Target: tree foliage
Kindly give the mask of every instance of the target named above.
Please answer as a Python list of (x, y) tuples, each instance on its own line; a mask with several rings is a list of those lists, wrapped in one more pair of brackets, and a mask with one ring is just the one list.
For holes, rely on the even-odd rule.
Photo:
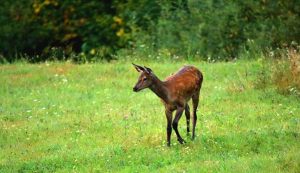
[(230, 59), (236, 57), (242, 49), (248, 49), (247, 40), (253, 40), (260, 48), (287, 46), (293, 42), (300, 42), (300, 1), (294, 0), (281, 0), (237, 1), (221, 0), (210, 0), (206, 1), (190, 0), (175, 0), (169, 1), (147, 0), (105, 0), (99, 1), (93, 0), (89, 1), (53, 0), (5, 0), (0, 8), (0, 54), (11, 61), (19, 55), (27, 54), (35, 57), (34, 62), (49, 58), (53, 47), (63, 51), (65, 56), (82, 53), (91, 57), (110, 59), (121, 50), (139, 51), (138, 47), (144, 44), (143, 49), (148, 49), (154, 52), (166, 51), (171, 55), (200, 57), (218, 59)]

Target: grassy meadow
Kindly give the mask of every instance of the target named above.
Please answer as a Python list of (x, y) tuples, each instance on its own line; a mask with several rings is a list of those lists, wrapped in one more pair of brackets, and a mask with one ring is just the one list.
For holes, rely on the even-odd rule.
[(76, 65), (68, 62), (62, 63), (57, 62), (36, 64), (18, 63), (0, 66), (0, 172), (290, 172), (300, 172), (300, 108), (299, 99), (293, 96), (285, 96), (278, 94), (274, 88), (256, 89), (256, 81), (261, 65), (258, 60), (241, 60), (234, 62), (224, 62), (210, 63), (198, 61), (160, 62), (134, 62), (149, 66), (161, 79), (176, 71), (184, 64), (191, 64), (200, 68), (204, 75), (204, 81), (201, 93), (195, 141), (191, 141), (190, 137), (186, 135), (186, 124), (184, 115), (180, 120), (179, 130), (187, 144), (181, 145), (177, 142), (175, 133), (172, 131), (171, 148), (166, 147), (166, 120), (163, 107), (159, 99), (148, 89), (135, 94), (132, 89), (138, 78), (138, 74), (129, 62), (120, 62)]

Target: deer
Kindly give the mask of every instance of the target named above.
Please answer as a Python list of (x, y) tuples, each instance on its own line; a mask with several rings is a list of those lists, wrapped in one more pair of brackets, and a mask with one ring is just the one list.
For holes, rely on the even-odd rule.
[[(178, 123), (184, 111), (185, 111), (187, 130), (187, 136), (190, 132), (190, 108), (188, 104), (189, 100), (192, 99), (193, 109), (193, 119), (192, 140), (196, 139), (195, 138), (195, 131), (197, 120), (197, 110), (199, 102), (200, 90), (202, 85), (203, 79), (203, 75), (200, 70), (193, 66), (186, 66), (182, 67), (179, 71), (172, 75), (168, 77), (163, 81), (160, 80), (149, 67), (137, 65), (132, 63), (135, 68), (140, 74), (137, 82), (133, 88), (133, 92), (138, 92), (144, 89), (148, 88), (158, 96), (161, 100), (165, 108), (165, 113), (167, 121), (167, 146), (170, 147), (171, 141), (170, 143), (171, 138), (172, 128), (173, 128), (176, 134), (178, 142), (181, 144), (187, 143), (181, 136), (178, 130)], [(174, 119), (173, 118), (173, 112), (176, 111)]]

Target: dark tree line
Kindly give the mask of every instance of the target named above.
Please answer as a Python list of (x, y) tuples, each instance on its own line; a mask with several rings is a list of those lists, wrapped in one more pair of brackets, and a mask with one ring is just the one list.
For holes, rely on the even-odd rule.
[(39, 61), (48, 59), (54, 50), (63, 52), (63, 56), (57, 56), (58, 59), (67, 58), (74, 54), (83, 53), (91, 57), (110, 59), (121, 50), (133, 50), (140, 45), (145, 45), (151, 51), (167, 50), (171, 54), (185, 56), (199, 55), (204, 58), (227, 59), (236, 58), (241, 50), (249, 48), (248, 41), (252, 40), (259, 48), (277, 48), (299, 43), (300, 37), (300, 0), (268, 0), (246, 1), (214, 0), (201, 1), (197, 0), (175, 0), (169, 1), (147, 0), (93, 0), (89, 1), (57, 0), (7, 0), (2, 2), (0, 9), (0, 57), (4, 57), (10, 61), (23, 56), (34, 57), (32, 61)]

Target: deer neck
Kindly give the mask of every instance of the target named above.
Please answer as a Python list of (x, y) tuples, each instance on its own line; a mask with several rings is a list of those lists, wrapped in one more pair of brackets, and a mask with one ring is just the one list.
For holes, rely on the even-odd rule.
[(163, 100), (163, 101), (168, 102), (168, 90), (163, 81), (162, 81), (155, 76), (153, 82), (153, 83), (149, 88), (159, 97)]

